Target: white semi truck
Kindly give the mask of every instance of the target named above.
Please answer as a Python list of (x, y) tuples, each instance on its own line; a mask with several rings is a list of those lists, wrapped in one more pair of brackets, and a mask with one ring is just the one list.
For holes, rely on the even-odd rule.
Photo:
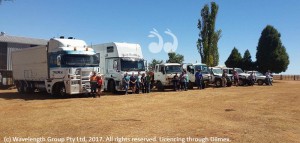
[(33, 92), (37, 90), (42, 91), (46, 90), (49, 93), (59, 96), (63, 96), (69, 94), (79, 94), (86, 93), (90, 92), (90, 87), (89, 78), (92, 71), (99, 72), (99, 59), (97, 55), (91, 47), (90, 49), (84, 41), (71, 38), (65, 39), (62, 37), (60, 38), (56, 38), (50, 39), (46, 46), (38, 46), (21, 50), (15, 51), (12, 53), (13, 75), (14, 81), (16, 86), (19, 93), (28, 93)]
[(104, 73), (104, 90), (109, 92), (124, 91), (124, 85), (123, 78), (125, 73), (126, 73), (130, 76), (133, 74), (137, 75), (139, 71), (141, 75), (142, 74), (145, 73), (146, 69), (141, 47), (139, 44), (127, 43), (123, 43), (111, 42), (109, 43), (93, 45), (92, 46), (92, 47), (96, 52), (100, 54), (100, 65), (99, 63), (100, 71), (103, 75)]

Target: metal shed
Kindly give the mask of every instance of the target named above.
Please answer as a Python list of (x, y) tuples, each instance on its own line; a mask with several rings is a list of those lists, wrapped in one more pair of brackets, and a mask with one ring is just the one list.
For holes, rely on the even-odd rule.
[(42, 39), (32, 38), (26, 37), (12, 36), (8, 35), (3, 32), (1, 32), (0, 35), (0, 73), (2, 76), (2, 78), (0, 80), (0, 86), (4, 85), (11, 85), (13, 84), (12, 75), (12, 69), (11, 52), (17, 50), (25, 48), (32, 47), (40, 45), (47, 45), (48, 40)]

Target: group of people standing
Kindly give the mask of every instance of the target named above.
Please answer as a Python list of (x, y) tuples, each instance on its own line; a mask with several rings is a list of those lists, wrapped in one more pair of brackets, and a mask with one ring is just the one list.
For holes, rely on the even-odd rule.
[(131, 89), (132, 91), (132, 93), (140, 94), (141, 93), (150, 93), (151, 79), (152, 81), (150, 74), (147, 74), (147, 76), (144, 72), (142, 75), (139, 71), (137, 75), (136, 76), (133, 72), (131, 76), (128, 75), (128, 73), (125, 73), (123, 79), (123, 83), (126, 96), (128, 93), (128, 89)]
[[(175, 73), (175, 77), (174, 75), (172, 82), (173, 80), (173, 84), (174, 88), (173, 86), (174, 91), (180, 91), (178, 90), (184, 91), (182, 90), (187, 91), (189, 82), (189, 77), (186, 71), (185, 70), (183, 71), (182, 72), (178, 77), (178, 73)], [(202, 86), (203, 78), (200, 68), (195, 74), (195, 81), (197, 85), (198, 89), (203, 89)]]
[[(270, 71), (271, 70), (268, 70), (265, 75), (266, 77), (265, 81), (267, 85), (271, 85), (272, 87), (272, 81), (271, 79), (272, 75)], [(239, 84), (239, 75), (237, 71), (233, 68), (233, 73), (234, 85), (238, 86)], [(256, 80), (255, 78), (256, 78), (253, 72), (251, 72), (247, 79), (249, 83), (247, 84), (253, 86)], [(226, 75), (226, 71), (224, 69), (223, 74), (225, 73)], [(223, 78), (223, 75), (222, 76)]]
[[(138, 94), (143, 93), (150, 93), (151, 89), (150, 87), (151, 85), (152, 77), (149, 73), (147, 74), (138, 72), (136, 76), (133, 72), (130, 77), (127, 72), (126, 74), (125, 72), (123, 79), (123, 83), (126, 95), (128, 94), (128, 90), (131, 89), (133, 94), (134, 93)], [(180, 91), (178, 90), (184, 91), (182, 90), (187, 91), (188, 89), (189, 81), (189, 77), (186, 71), (184, 69), (181, 74), (175, 73), (175, 74), (172, 80), (174, 88), (173, 86), (174, 91)], [(102, 88), (103, 82), (102, 77), (96, 75), (96, 72), (92, 72), (92, 75), (90, 76), (91, 94), (92, 94), (96, 97), (100, 97), (102, 92)], [(198, 69), (195, 74), (195, 82), (197, 86), (198, 89), (204, 89), (203, 82), (203, 76), (200, 69)], [(239, 75), (237, 71), (233, 69), (233, 73), (234, 85), (238, 86), (239, 84)], [(227, 84), (227, 78), (228, 76), (226, 70), (223, 70), (222, 79), (222, 84), (225, 88)], [(269, 71), (265, 74), (266, 76), (266, 81), (268, 85), (272, 85), (271, 76), (272, 76), (270, 71)], [(248, 79), (252, 84), (250, 85), (253, 85), (255, 81), (255, 78), (252, 72), (248, 78)]]

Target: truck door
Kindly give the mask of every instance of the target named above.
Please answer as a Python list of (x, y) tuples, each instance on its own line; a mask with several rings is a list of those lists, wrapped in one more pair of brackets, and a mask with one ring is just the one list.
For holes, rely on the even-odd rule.
[(191, 64), (189, 65), (187, 65), (187, 73), (189, 77), (189, 79), (191, 82), (195, 82), (195, 72), (196, 72), (193, 65)]
[(155, 70), (154, 79), (157, 81), (161, 81), (162, 82), (166, 79), (164, 77), (164, 73), (162, 73), (166, 70), (164, 70), (164, 66), (158, 65), (155, 66)]

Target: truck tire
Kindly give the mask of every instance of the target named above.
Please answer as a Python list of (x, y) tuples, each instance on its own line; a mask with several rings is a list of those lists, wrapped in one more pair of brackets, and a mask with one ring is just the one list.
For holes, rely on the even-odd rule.
[(193, 84), (190, 80), (188, 84), (188, 89), (193, 89), (193, 88), (194, 82)]
[(202, 84), (202, 89), (204, 89), (208, 87), (209, 83), (208, 81), (203, 81)]
[(26, 83), (23, 83), (24, 94), (25, 93), (33, 93), (34, 91), (34, 89), (32, 87), (30, 82)]
[(116, 93), (115, 82), (113, 80), (109, 80), (108, 87), (108, 91), (114, 93)]
[(164, 87), (162, 83), (159, 81), (158, 81), (156, 85), (156, 86), (159, 92), (160, 91), (164, 91)]
[(216, 87), (222, 87), (222, 80), (220, 79), (216, 79), (215, 84)]
[(257, 81), (258, 85), (263, 85), (264, 83), (264, 81), (260, 79), (258, 80)]
[(53, 95), (57, 97), (62, 97), (66, 96), (66, 91), (65, 87), (63, 83), (58, 83), (54, 85), (53, 90)]
[(232, 82), (230, 81), (228, 82), (227, 83), (227, 87), (231, 87), (232, 86)]
[(153, 80), (151, 80), (150, 89), (153, 89), (155, 85), (155, 81)]
[(15, 81), (16, 85), (17, 91), (22, 94), (23, 92), (24, 94), (24, 87), (21, 81)]
[(239, 81), (238, 85), (239, 83), (239, 86), (244, 86), (245, 84), (245, 80), (240, 78)]

